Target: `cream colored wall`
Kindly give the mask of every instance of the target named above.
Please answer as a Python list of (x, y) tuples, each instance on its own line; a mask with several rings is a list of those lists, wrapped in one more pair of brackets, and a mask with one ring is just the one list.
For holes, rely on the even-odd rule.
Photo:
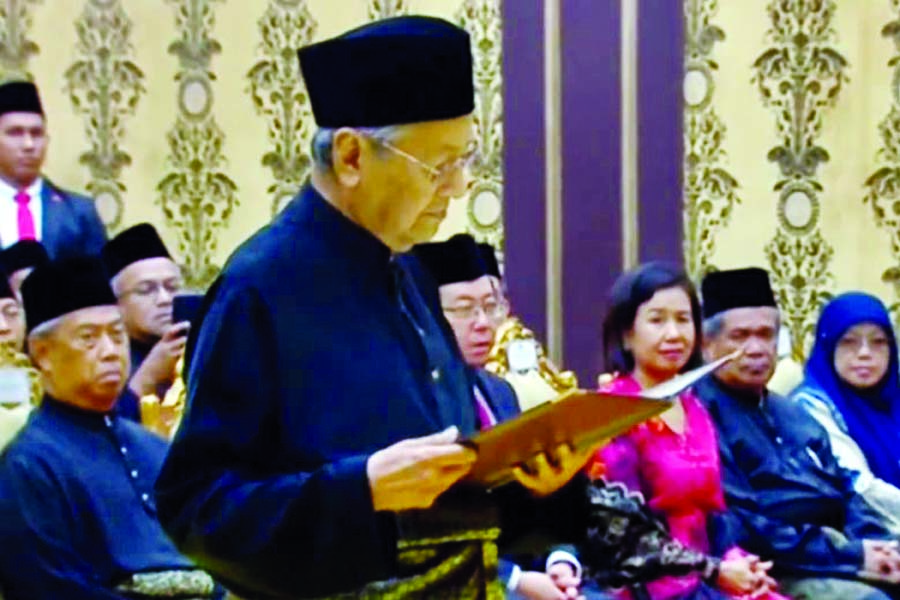
[[(7, 53), (2, 76), (31, 75), (41, 88), (52, 137), (46, 172), (58, 184), (96, 196), (101, 213), (112, 232), (134, 223), (150, 220), (182, 259), (192, 285), (207, 285), (233, 248), (265, 223), (305, 177), (308, 140), (314, 128), (297, 71), (296, 46), (338, 34), (373, 18), (407, 12), (437, 15), (465, 25), (473, 35), (479, 78), (479, 132), (484, 160), (475, 166), (476, 187), (469, 198), (456, 202), (438, 237), (466, 229), (497, 244), (502, 240), (501, 207), (500, 0), (7, 0), (0, 5), (0, 38)], [(288, 101), (272, 100), (271, 91), (286, 92)], [(268, 152), (281, 169), (261, 162)], [(94, 159), (80, 160), (81, 155), (94, 150)]]
[[(706, 243), (686, 243), (687, 262), (697, 276), (707, 269), (759, 265), (770, 270), (799, 355), (808, 348), (820, 306), (830, 295), (859, 288), (878, 295), (898, 313), (900, 286), (886, 281), (900, 265), (900, 158), (884, 154), (884, 146), (900, 154), (900, 121), (885, 129), (893, 135), (891, 143), (883, 138), (882, 123), (891, 110), (900, 110), (900, 65), (888, 63), (900, 54), (900, 0), (834, 1), (815, 3), (801, 1), (685, 0), (687, 27), (686, 147), (694, 150), (698, 165), (686, 168), (687, 226), (696, 225), (705, 235)], [(880, 220), (866, 198), (868, 178), (883, 167), (888, 184), (875, 195), (886, 210), (886, 218)], [(807, 160), (807, 169), (785, 168), (768, 156), (778, 146), (787, 148), (784, 163)], [(827, 160), (809, 161), (820, 148), (828, 154)], [(700, 122), (715, 123), (714, 127), (689, 127)], [(798, 34), (805, 35), (808, 42), (800, 45)], [(729, 204), (729, 189), (736, 201)]]

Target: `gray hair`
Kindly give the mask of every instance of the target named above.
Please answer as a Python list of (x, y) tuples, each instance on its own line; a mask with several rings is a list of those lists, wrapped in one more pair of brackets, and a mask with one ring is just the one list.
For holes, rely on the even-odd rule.
[[(333, 168), (332, 158), (334, 138), (337, 129), (331, 128), (320, 128), (314, 134), (311, 141), (311, 154), (314, 166), (321, 169), (329, 171)], [(371, 139), (382, 142), (390, 142), (397, 138), (404, 125), (392, 125), (375, 128), (355, 128), (356, 131)]]
[(37, 325), (28, 335), (28, 342), (44, 339), (53, 334), (60, 324), (64, 316), (60, 316)]
[[(702, 329), (703, 338), (707, 340), (714, 339), (718, 337), (721, 334), (725, 324), (725, 315), (728, 311), (723, 311), (703, 320)], [(780, 313), (777, 313), (776, 320), (776, 330), (780, 330), (781, 326), (781, 320)]]
[(702, 327), (702, 332), (704, 339), (712, 339), (718, 337), (721, 333), (724, 326), (724, 313), (718, 313), (703, 320)]

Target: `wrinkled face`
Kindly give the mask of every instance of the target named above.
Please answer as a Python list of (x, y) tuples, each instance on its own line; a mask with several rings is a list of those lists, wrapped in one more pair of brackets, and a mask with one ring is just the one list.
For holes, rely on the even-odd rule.
[(120, 310), (117, 306), (98, 306), (78, 310), (63, 316), (56, 327), (44, 336), (30, 338), (29, 347), (33, 360), (44, 375), (48, 392), (57, 400), (92, 410), (107, 411), (113, 407), (125, 384), (130, 365), (128, 337), (126, 333)]
[(483, 276), (473, 281), (452, 283), (440, 286), (440, 298), (444, 313), (453, 330), (465, 360), (469, 365), (478, 368), (483, 367), (487, 360), (497, 328), (497, 318), (505, 309), (504, 304), (489, 276)]
[(173, 297), (181, 290), (183, 284), (180, 269), (170, 258), (158, 257), (138, 261), (129, 265), (120, 271), (113, 280), (113, 286), (118, 298), (127, 332), (130, 337), (137, 340), (146, 341), (162, 336), (168, 326), (172, 324)]
[(334, 167), (338, 179), (343, 185), (355, 188), (356, 203), (347, 208), (352, 219), (377, 237), (395, 252), (404, 252), (414, 245), (431, 240), (446, 215), (450, 200), (463, 195), (467, 188), (466, 168), (461, 158), (467, 155), (474, 143), (472, 117), (468, 116), (451, 120), (422, 123), (401, 127), (397, 136), (386, 144), (366, 137), (351, 129), (342, 129), (335, 134)]
[(0, 343), (8, 343), (14, 346), (18, 350), (22, 350), (24, 346), (25, 332), (25, 316), (20, 304), (15, 298), (0, 298)]
[(765, 388), (775, 369), (777, 353), (777, 342), (779, 323), (779, 314), (777, 309), (772, 307), (741, 307), (722, 312), (723, 325), (719, 334), (704, 341), (704, 356), (708, 363), (742, 349), (742, 355), (717, 371), (715, 376), (723, 383), (734, 388), (761, 391)]
[(870, 388), (880, 383), (887, 372), (890, 362), (890, 342), (887, 334), (880, 326), (872, 323), (861, 323), (847, 330), (837, 343), (834, 354), (834, 368), (841, 380), (854, 388), (863, 389)]
[(692, 315), (690, 298), (685, 290), (679, 286), (659, 290), (647, 301), (639, 306), (632, 328), (625, 336), (625, 344), (634, 357), (636, 370), (642, 373), (650, 380), (661, 382), (675, 375), (687, 364), (696, 343), (695, 327)]
[(44, 117), (40, 113), (12, 112), (0, 116), (0, 176), (16, 187), (26, 187), (35, 181), (40, 174), (46, 153), (48, 138), (46, 133)]

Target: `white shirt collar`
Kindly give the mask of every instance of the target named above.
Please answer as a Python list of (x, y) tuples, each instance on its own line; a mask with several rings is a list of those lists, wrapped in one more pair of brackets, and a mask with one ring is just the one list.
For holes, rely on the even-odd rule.
[[(26, 190), (31, 200), (40, 199), (42, 190), (43, 182), (42, 177), (38, 177)], [(18, 189), (12, 186), (6, 181), (0, 178), (0, 198), (14, 199)]]

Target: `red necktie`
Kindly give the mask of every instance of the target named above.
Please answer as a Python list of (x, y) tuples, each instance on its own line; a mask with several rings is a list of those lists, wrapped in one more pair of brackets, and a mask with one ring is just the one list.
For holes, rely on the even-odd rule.
[(29, 206), (30, 197), (26, 190), (22, 189), (15, 194), (15, 200), (18, 206), (17, 216), (19, 240), (36, 240), (36, 235), (34, 221), (32, 213)]

